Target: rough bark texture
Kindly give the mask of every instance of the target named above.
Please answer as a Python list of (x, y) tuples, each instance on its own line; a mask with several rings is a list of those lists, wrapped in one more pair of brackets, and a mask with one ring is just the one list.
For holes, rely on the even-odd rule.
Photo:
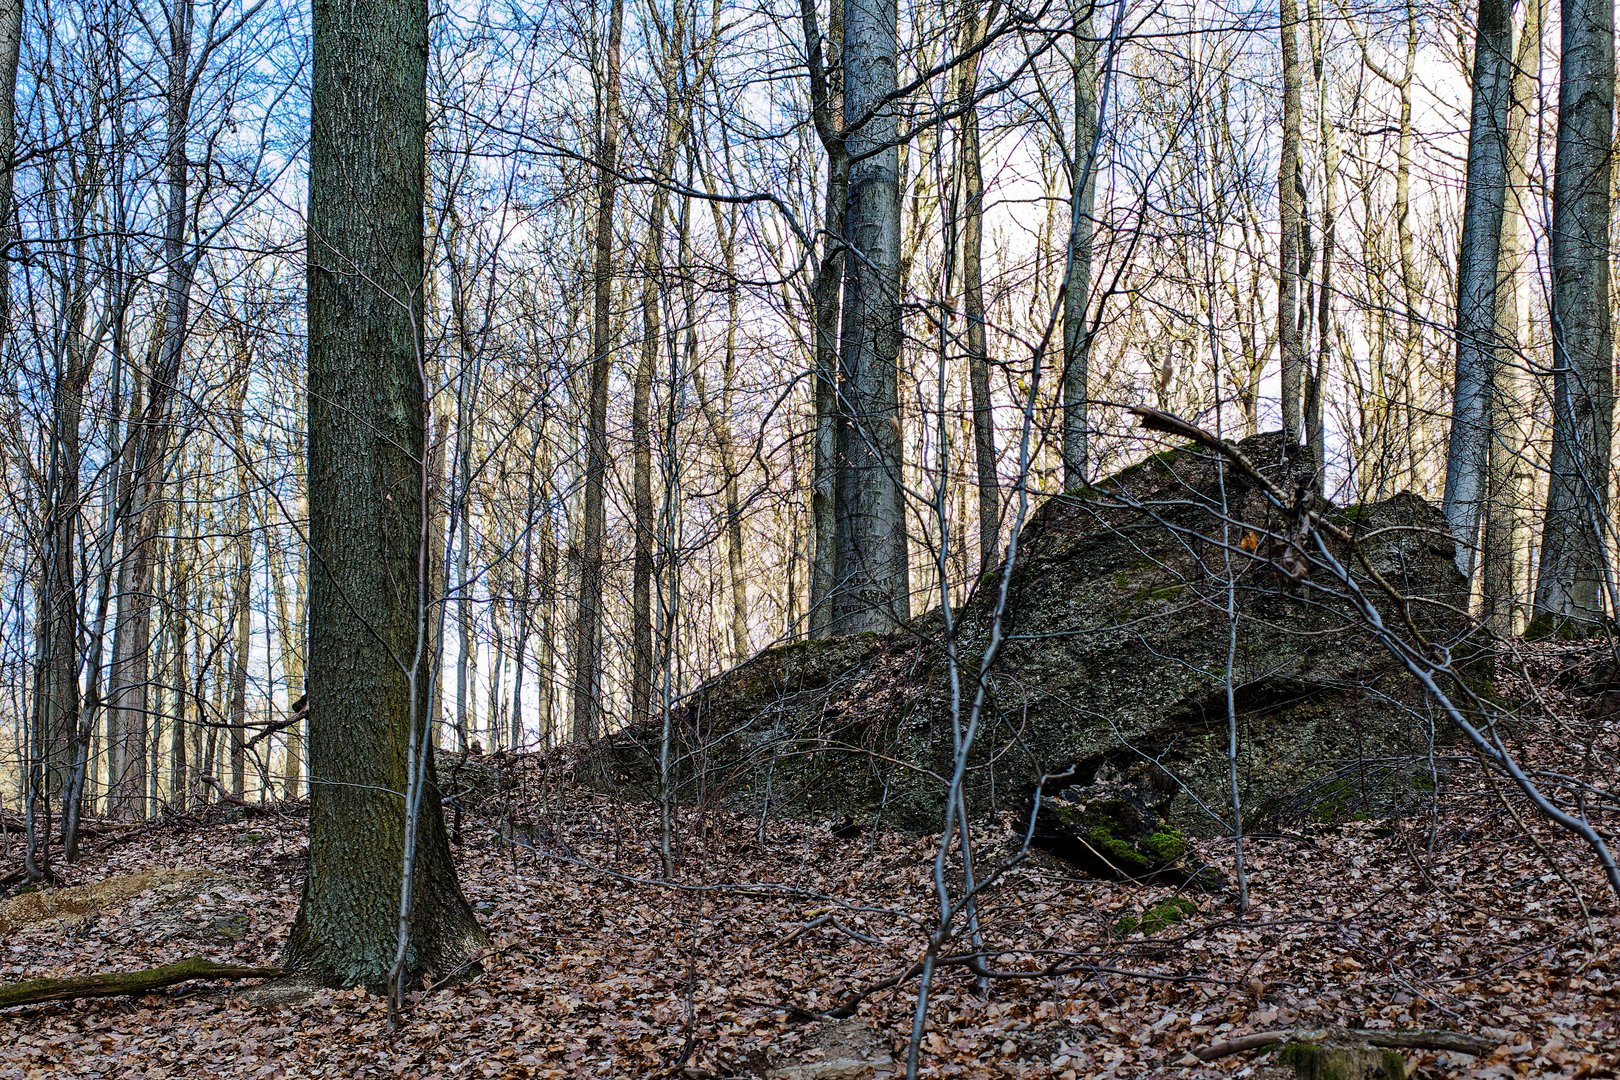
[[(1215, 833), (1227, 828), (1199, 808), (1229, 805), (1224, 670), (1228, 644), (1221, 536), (1222, 477), (1207, 455), (1188, 449), (1161, 454), (1077, 495), (1050, 498), (1025, 526), (1009, 593), (1005, 646), (989, 677), (990, 696), (969, 781), (972, 811), (1026, 810), (1041, 777), (1062, 774), (1046, 791), (1110, 783), (1178, 828)], [(933, 611), (889, 635), (863, 635), (772, 649), (702, 688), (675, 720), (683, 749), (677, 792), (815, 816), (876, 817), (923, 830), (938, 829), (953, 742), (941, 618)], [(1291, 582), (1275, 568), (1273, 533), (1283, 526), (1253, 485), (1227, 472), (1224, 501), (1242, 528), (1235, 534), (1239, 619), (1235, 693), (1242, 734), (1239, 770), (1250, 825), (1421, 801), (1429, 783), (1423, 697), (1352, 615), (1328, 596)], [(1345, 527), (1368, 535), (1367, 555), (1386, 577), (1413, 597), (1412, 615), (1432, 638), (1462, 650), (1468, 621), (1455, 609), (1465, 596), (1442, 515), (1414, 495), (1332, 512)], [(613, 774), (626, 790), (656, 791), (657, 730), (631, 728), (613, 742)], [(962, 609), (960, 647), (967, 685), (988, 636), (993, 590), (986, 589)], [(1282, 464), (1284, 440), (1274, 433), (1241, 444), (1287, 490), (1309, 477), (1309, 463)]]
[(1480, 0), (1478, 11), (1464, 209), (1457, 275), (1456, 349), (1454, 389), (1443, 504), (1443, 510), (1457, 543), (1459, 568), (1467, 577), (1473, 574), (1486, 482), (1493, 374), (1500, 348), (1497, 326), (1501, 241), (1506, 196), (1513, 54), (1511, 0)]
[[(407, 747), (411, 724), (425, 738), (431, 622), (423, 598), (428, 567), (424, 492), (427, 476), (422, 350), (423, 200), (426, 112), (427, 13), (425, 0), (320, 0), (314, 7), (308, 300), (309, 372), (310, 637), (308, 653), (311, 780), (311, 839), (308, 871), (288, 951), (288, 966), (330, 985), (381, 985), (393, 964), (405, 852)], [(485, 939), (456, 883), (429, 754), (416, 851), (409, 971), (449, 972), (477, 954)]]
[(1549, 486), (1532, 628), (1540, 633), (1578, 630), (1603, 618), (1608, 571), (1606, 557), (1614, 397), (1613, 353), (1608, 262), (1615, 76), (1612, 3), (1607, 0), (1563, 0), (1562, 37), (1551, 247), (1554, 411)]
[(898, 368), (901, 340), (901, 255), (897, 109), (892, 99), (897, 89), (897, 10), (895, 0), (844, 0), (844, 141), (851, 161), (843, 233), (850, 253), (844, 260), (840, 362), (840, 414), (836, 506), (838, 525), (833, 631), (846, 632), (891, 628), (909, 617), (908, 546), (902, 488), (902, 420), (898, 402)]

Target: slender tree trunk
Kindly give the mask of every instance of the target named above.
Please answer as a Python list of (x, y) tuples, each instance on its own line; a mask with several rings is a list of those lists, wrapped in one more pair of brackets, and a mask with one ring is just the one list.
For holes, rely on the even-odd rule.
[(1494, 371), (1482, 547), (1481, 586), (1483, 616), (1494, 631), (1505, 636), (1516, 632), (1525, 602), (1528, 567), (1524, 554), (1529, 542), (1529, 506), (1532, 480), (1529, 453), (1532, 400), (1529, 373), (1522, 359), (1523, 263), (1527, 254), (1525, 202), (1533, 197), (1528, 186), (1527, 166), (1540, 62), (1544, 0), (1529, 0), (1515, 55), (1508, 142), (1507, 181), (1496, 300), (1497, 350)]
[(1602, 619), (1610, 577), (1608, 558), (1610, 459), (1614, 406), (1614, 369), (1608, 262), (1615, 80), (1612, 0), (1562, 0), (1562, 38), (1551, 243), (1554, 402), (1549, 484), (1532, 629), (1538, 632), (1579, 632)]
[(584, 742), (597, 737), (601, 718), (601, 612), (603, 596), (603, 549), (606, 541), (605, 490), (607, 467), (607, 402), (613, 349), (611, 304), (614, 280), (614, 210), (616, 198), (620, 112), (620, 49), (624, 7), (623, 0), (610, 0), (601, 114), (598, 118), (596, 211), (593, 265), (593, 319), (590, 343), (591, 355), (586, 416), (584, 487), (580, 544), (580, 590), (573, 635), (572, 739)]
[(1490, 437), (1492, 373), (1501, 349), (1496, 327), (1498, 282), (1501, 268), (1501, 240), (1508, 171), (1508, 139), (1513, 71), (1512, 0), (1479, 0), (1463, 220), (1458, 263), (1455, 378), (1443, 507), (1456, 547), (1456, 563), (1465, 576), (1471, 577), (1475, 567)]
[(834, 629), (844, 632), (887, 629), (910, 617), (908, 546), (903, 498), (902, 421), (898, 399), (898, 367), (901, 343), (901, 249), (897, 87), (897, 0), (844, 0), (844, 141), (851, 163), (843, 233), (850, 252), (844, 261), (840, 354), (841, 380), (837, 514), (839, 522)]
[(147, 400), (138, 425), (132, 432), (131, 509), (123, 518), (124, 563), (121, 572), (110, 694), (112, 727), (119, 733), (118, 761), (121, 767), (113, 795), (116, 813), (125, 817), (144, 817), (145, 804), (153, 581), (151, 558), (158, 517), (163, 473), (174, 426), (169, 407), (177, 391), (189, 323), (190, 293), (196, 262), (186, 243), (189, 225), (189, 167), (187, 144), (192, 100), (191, 49), (195, 13), (192, 0), (177, 0), (170, 11), (165, 155), (166, 191), (164, 250), (165, 271), (164, 314), (158, 362), (147, 388)]
[[(290, 575), (280, 546), (274, 538), (274, 532), (266, 527), (267, 559), (275, 606), (280, 663), (286, 690), (287, 709), (305, 693), (304, 664), (304, 619), (299, 599), (308, 587), (295, 552)], [(290, 800), (300, 797), (303, 778), (304, 743), (304, 721), (297, 721), (285, 730), (285, 761), (283, 773), (283, 797)], [(266, 523), (273, 520), (274, 505), (267, 506), (263, 516)]]
[(833, 629), (834, 597), (838, 587), (837, 564), (838, 528), (837, 508), (839, 416), (838, 358), (844, 249), (843, 216), (848, 194), (850, 164), (843, 137), (842, 0), (830, 2), (827, 35), (823, 38), (817, 24), (814, 0), (799, 0), (810, 75), (813, 119), (827, 159), (822, 213), (823, 235), (812, 286), (813, 320), (813, 432), (810, 505), (812, 526), (808, 602), (809, 638), (825, 638)]
[(171, 591), (171, 607), (173, 623), (170, 634), (174, 671), (175, 707), (170, 735), (169, 758), (170, 784), (170, 803), (174, 810), (183, 812), (187, 806), (190, 794), (186, 702), (191, 692), (189, 677), (188, 652), (192, 630), (190, 614), (190, 588), (191, 566), (189, 560), (176, 560), (175, 578)]
[[(632, 507), (633, 527), (630, 721), (639, 723), (652, 715), (654, 664), (653, 631), (653, 588), (655, 533), (650, 416), (651, 399), (662, 334), (661, 318), (664, 236), (669, 190), (660, 184), (652, 192), (644, 254), (640, 304), (642, 315), (641, 340), (632, 393)], [(686, 135), (686, 107), (676, 75), (685, 38), (685, 3), (677, 1), (659, 70), (666, 115), (664, 134), (655, 165), (655, 175), (668, 178), (673, 172), (676, 154)]]
[[(962, 191), (961, 241), (963, 309), (971, 402), (978, 512), (978, 566), (980, 574), (999, 564), (1001, 495), (997, 470), (994, 409), (990, 383), (982, 268), (984, 196), (977, 101), (979, 65), (977, 56), (960, 65), (956, 101), (961, 114), (958, 170)], [(965, 0), (960, 13), (958, 53), (977, 48), (985, 32), (977, 0)], [(991, 3), (988, 19), (993, 20), (1000, 4)], [(1065, 447), (1069, 446), (1067, 412), (1065, 416)], [(1086, 254), (1089, 276), (1089, 241)]]
[[(402, 909), (401, 874), (410, 874), (409, 943), (404, 974), (451, 972), (472, 960), (486, 942), (457, 883), (436, 791), (428, 713), (432, 615), (427, 600), (432, 513), (424, 504), (428, 486), (423, 331), (423, 252), (428, 14), (425, 0), (318, 0), (313, 10), (308, 299), (309, 700), (312, 791), (308, 871), (288, 948), (288, 965), (328, 984), (378, 986), (393, 975)], [(411, 830), (412, 748), (422, 755), (420, 815)]]
[(451, 300), (458, 365), (456, 425), (456, 474), (452, 509), (456, 538), (455, 588), (458, 637), (455, 716), (457, 750), (466, 753), (475, 724), (475, 670), (477, 665), (470, 563), (473, 538), (472, 465), (472, 438), (478, 391), (477, 354), (467, 316), (468, 284), (462, 277), (457, 247), (460, 231), (458, 227), (447, 245), (452, 265)]
[(1063, 299), (1062, 437), (1063, 483), (1066, 490), (1078, 490), (1088, 482), (1089, 434), (1089, 367), (1091, 340), (1087, 309), (1092, 275), (1096, 175), (1097, 165), (1094, 152), (1097, 142), (1098, 111), (1096, 63), (1097, 47), (1094, 37), (1095, 0), (1071, 0), (1074, 38), (1071, 76), (1074, 101), (1074, 113), (1070, 168), (1070, 217)]
[(1278, 281), (1278, 324), (1282, 425), (1287, 445), (1298, 445), (1302, 431), (1305, 360), (1300, 331), (1301, 314), (1299, 272), (1303, 208), (1300, 191), (1301, 83), (1297, 36), (1299, 22), (1297, 0), (1280, 0), (1280, 23), (1283, 88), (1283, 125), (1277, 186), (1280, 227)]
[(236, 489), (233, 530), (234, 575), (231, 605), (234, 638), (230, 674), (229, 738), (232, 793), (238, 797), (245, 796), (246, 772), (246, 700), (251, 648), (251, 601), (253, 549), (250, 494), (253, 487), (252, 470), (245, 456), (246, 440), (244, 406), (251, 369), (251, 351), (247, 341), (237, 342), (235, 382), (228, 404), (233, 446), (236, 454), (234, 465)]

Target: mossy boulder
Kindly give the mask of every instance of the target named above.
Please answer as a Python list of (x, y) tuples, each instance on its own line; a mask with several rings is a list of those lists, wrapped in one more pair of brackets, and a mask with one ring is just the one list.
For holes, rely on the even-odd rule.
[(1224, 884), (1221, 874), (1193, 857), (1193, 847), (1181, 830), (1164, 819), (1162, 805), (1153, 805), (1150, 796), (1126, 783), (1099, 781), (1085, 787), (1066, 786), (1049, 797), (1042, 798), (1037, 809), (1032, 837), (1034, 844), (1098, 876), (1122, 879), (1171, 880), (1201, 888), (1216, 888)]
[[(1428, 772), (1436, 720), (1422, 693), (1366, 628), (1332, 582), (1289, 574), (1277, 555), (1290, 524), (1254, 483), (1207, 452), (1185, 446), (1157, 455), (1090, 488), (1044, 501), (1022, 528), (1002, 623), (1004, 642), (986, 678), (986, 701), (965, 780), (970, 813), (1009, 811), (1025, 825), (1035, 789), (1055, 804), (1102, 781), (1135, 791), (1144, 827), (1111, 837), (1129, 847), (1136, 866), (1169, 864), (1182, 854), (1174, 840), (1230, 830), (1229, 720), (1237, 727), (1237, 784), (1246, 822), (1253, 827), (1307, 817), (1326, 800), (1335, 814), (1382, 814), (1428, 797), (1410, 778)], [(888, 633), (795, 644), (767, 651), (701, 687), (675, 716), (671, 779), (680, 802), (721, 800), (735, 808), (821, 818), (875, 820), (925, 832), (939, 829), (952, 764), (953, 722), (944, 618), (933, 610)], [(1468, 649), (1465, 587), (1442, 515), (1420, 497), (1406, 495), (1328, 514), (1358, 537), (1364, 557), (1410, 599), (1409, 616), (1426, 636), (1463, 654)], [(659, 724), (622, 731), (604, 746), (600, 781), (621, 791), (651, 794), (658, 789)], [(955, 622), (963, 699), (971, 701), (978, 661), (991, 635), (999, 575), (987, 575), (961, 605)], [(1282, 490), (1293, 491), (1304, 475), (1275, 434), (1246, 440), (1240, 447)], [(1405, 625), (1369, 583), (1390, 624)]]

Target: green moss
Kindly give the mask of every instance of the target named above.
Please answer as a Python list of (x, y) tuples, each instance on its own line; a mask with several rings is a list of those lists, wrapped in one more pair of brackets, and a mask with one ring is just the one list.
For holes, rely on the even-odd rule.
[(1341, 819), (1345, 816), (1357, 793), (1355, 787), (1348, 781), (1340, 779), (1324, 785), (1319, 796), (1311, 805), (1308, 814), (1311, 819), (1319, 823), (1327, 823)]
[(1189, 849), (1189, 844), (1176, 829), (1164, 825), (1139, 843), (1139, 848), (1158, 863), (1167, 865), (1176, 861), (1186, 854)]
[(1140, 926), (1140, 920), (1133, 916), (1127, 915), (1120, 918), (1113, 924), (1113, 932), (1116, 937), (1125, 938), (1136, 932)]
[(1132, 845), (1116, 836), (1105, 825), (1092, 825), (1087, 832), (1087, 840), (1094, 849), (1122, 872), (1133, 874), (1142, 873), (1152, 868), (1151, 864)]
[(1188, 898), (1180, 896), (1173, 896), (1147, 909), (1143, 914), (1141, 921), (1141, 929), (1144, 934), (1151, 936), (1183, 921), (1188, 916), (1196, 913), (1198, 909), (1196, 904)]

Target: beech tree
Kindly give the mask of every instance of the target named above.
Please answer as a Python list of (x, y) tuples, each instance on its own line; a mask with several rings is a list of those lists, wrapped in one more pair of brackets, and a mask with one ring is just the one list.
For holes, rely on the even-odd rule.
[(318, 0), (314, 7), (308, 246), (309, 717), (311, 817), (308, 871), (288, 951), (289, 966), (332, 986), (377, 985), (422, 971), (448, 972), (475, 956), (485, 939), (457, 883), (438, 801), (426, 707), (432, 670), (427, 596), (427, 459), (423, 372), (423, 235), (428, 25), (426, 0)]
[(1457, 278), (1456, 367), (1443, 508), (1457, 546), (1457, 566), (1470, 576), (1475, 566), (1486, 474), (1494, 366), (1499, 358), (1497, 293), (1508, 167), (1508, 140), (1513, 72), (1512, 0), (1481, 0), (1478, 10), (1464, 212)]
[(1609, 493), (1614, 405), (1613, 335), (1610, 302), (1609, 230), (1611, 213), (1615, 67), (1612, 0), (1564, 0), (1561, 6), (1560, 79), (1550, 248), (1553, 357), (1553, 426), (1549, 484), (1532, 625), (1539, 632), (1595, 623), (1603, 618), (1606, 591), (1613, 586), (1605, 552), (1612, 537)]
[(902, 421), (898, 398), (898, 369), (901, 345), (899, 114), (897, 106), (897, 0), (844, 0), (843, 141), (850, 163), (843, 227), (845, 245), (840, 350), (837, 517), (838, 521), (835, 568), (834, 629), (844, 632), (887, 629), (909, 616), (908, 550), (902, 482)]

